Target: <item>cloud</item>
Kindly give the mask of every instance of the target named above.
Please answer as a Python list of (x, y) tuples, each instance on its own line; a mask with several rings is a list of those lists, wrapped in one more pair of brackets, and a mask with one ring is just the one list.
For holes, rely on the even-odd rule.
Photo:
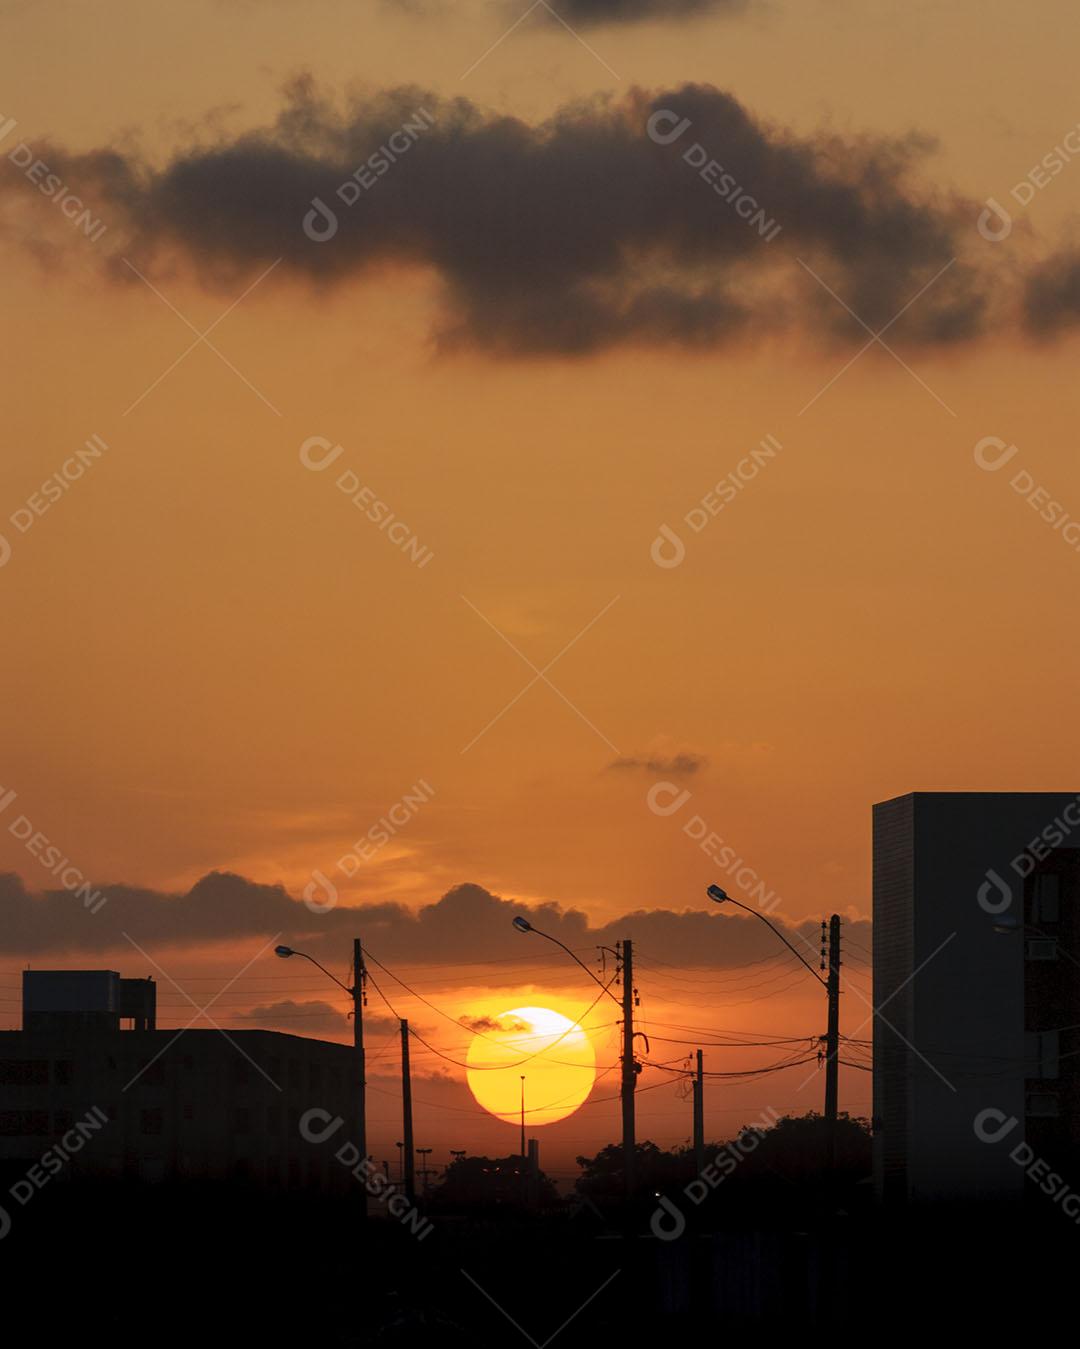
[(551, 0), (551, 6), (561, 18), (577, 26), (619, 25), (658, 20), (678, 21), (716, 12), (738, 13), (748, 8), (748, 0)]
[(475, 1032), (528, 1032), (532, 1030), (532, 1025), (520, 1018), (507, 1015), (499, 1017), (492, 1017), (485, 1015), (476, 1017), (460, 1016), (459, 1021), (465, 1028)]
[[(108, 902), (91, 914), (77, 897), (62, 890), (31, 895), (16, 875), (0, 875), (0, 951), (20, 960), (62, 959), (66, 952), (92, 959), (95, 953), (125, 954), (143, 971), (143, 960), (127, 945), (126, 932), (157, 960), (167, 950), (244, 945), (254, 952), (280, 939), (307, 952), (336, 972), (350, 959), (352, 937), (361, 935), (366, 950), (392, 970), (405, 963), (444, 966), (448, 980), (499, 987), (522, 983), (513, 962), (547, 952), (548, 942), (513, 931), (511, 918), (523, 913), (535, 926), (590, 960), (596, 948), (630, 937), (648, 957), (667, 963), (730, 967), (778, 955), (776, 938), (763, 923), (709, 908), (636, 910), (594, 927), (582, 911), (552, 903), (524, 904), (494, 895), (478, 884), (462, 883), (416, 911), (394, 903), (378, 903), (315, 914), (279, 886), (265, 886), (228, 873), (210, 873), (184, 894), (170, 894), (121, 886), (98, 886)], [(786, 935), (802, 949), (816, 951), (821, 931), (816, 920), (786, 926)], [(368, 970), (391, 999), (398, 985), (373, 962)], [(855, 920), (845, 930), (869, 948), (869, 922)]]
[(1027, 279), (1024, 295), (1024, 315), (1028, 328), (1038, 336), (1048, 337), (1080, 321), (1080, 251), (1066, 249), (1053, 255), (1034, 269)]
[(682, 776), (694, 774), (706, 766), (708, 761), (706, 756), (691, 752), (680, 752), (669, 756), (657, 755), (621, 756), (608, 765), (611, 770), (641, 770), (651, 774), (667, 776)]
[[(267, 287), (291, 277), (320, 292), (392, 267), (424, 271), (440, 283), (441, 310), (434, 337), (442, 349), (473, 348), (504, 356), (581, 356), (622, 345), (668, 346), (695, 350), (794, 328), (864, 339), (864, 331), (824, 287), (834, 290), (870, 327), (883, 328), (934, 276), (938, 277), (890, 329), (893, 341), (965, 342), (986, 325), (988, 286), (962, 254), (978, 212), (955, 195), (919, 187), (916, 179), (932, 146), (925, 138), (801, 136), (754, 118), (734, 97), (708, 84), (575, 101), (537, 125), (413, 87), (370, 94), (339, 112), (306, 79), (294, 83), (274, 124), (230, 139), (208, 128), (209, 144), (188, 147), (160, 166), (118, 148), (71, 155), (54, 146), (35, 147), (52, 171), (79, 189), (108, 224), (114, 276), (137, 286), (121, 255), (151, 275), (184, 259), (206, 285), (234, 285), (280, 261)], [(0, 179), (0, 194), (42, 223), (47, 207), (17, 172)], [(332, 237), (316, 243), (303, 226), (328, 224), (316, 201), (333, 211)]]
[(252, 1022), (263, 1028), (280, 1030), (293, 1034), (309, 1034), (318, 1032), (339, 1031), (346, 1028), (348, 1020), (344, 1011), (324, 1001), (297, 1002), (290, 999), (269, 1003), (236, 1014), (236, 1020)]
[[(298, 1002), (288, 998), (235, 1013), (235, 1020), (249, 1022), (259, 1027), (299, 1035), (328, 1034), (351, 1031), (351, 1019), (345, 1006), (337, 1007), (323, 1000), (310, 1000)], [(399, 1030), (399, 1021), (389, 1016), (365, 1011), (363, 1022), (365, 1035), (377, 1037), (391, 1035)]]

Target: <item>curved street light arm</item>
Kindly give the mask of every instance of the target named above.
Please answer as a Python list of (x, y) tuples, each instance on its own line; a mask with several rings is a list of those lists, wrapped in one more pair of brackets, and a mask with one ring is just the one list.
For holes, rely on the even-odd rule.
[(764, 922), (807, 969), (818, 982), (828, 988), (827, 980), (821, 978), (820, 973), (814, 969), (798, 950), (766, 916), (735, 899), (728, 894), (724, 902), (732, 904)]
[(293, 950), (293, 954), (300, 956), (308, 960), (315, 965), (325, 974), (347, 993), (351, 996), (355, 993), (355, 989), (346, 985), (313, 957), (304, 952), (297, 950)]
[(621, 1001), (611, 992), (609, 987), (586, 965), (582, 962), (576, 954), (560, 940), (541, 930), (529, 923), (527, 927), (519, 930), (531, 931), (554, 943), (566, 952), (605, 993), (621, 1007)]

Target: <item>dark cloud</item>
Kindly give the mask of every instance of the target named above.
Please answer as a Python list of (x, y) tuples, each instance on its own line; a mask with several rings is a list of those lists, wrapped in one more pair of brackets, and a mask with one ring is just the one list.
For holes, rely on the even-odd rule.
[[(236, 1013), (236, 1020), (297, 1035), (333, 1034), (351, 1030), (351, 1019), (345, 1006), (338, 1007), (319, 999), (298, 1002), (291, 999), (284, 999)], [(364, 1033), (368, 1036), (379, 1037), (394, 1034), (399, 1030), (399, 1021), (389, 1016), (366, 1011), (363, 1020)]]
[(301, 1003), (288, 999), (258, 1006), (248, 1011), (237, 1013), (237, 1021), (249, 1021), (263, 1028), (279, 1030), (294, 1034), (304, 1034), (327, 1033), (344, 1030), (348, 1024), (346, 1013), (324, 1001), (316, 1000)]
[[(986, 301), (982, 282), (960, 256), (977, 214), (971, 204), (917, 187), (917, 176), (930, 146), (924, 138), (799, 136), (757, 120), (733, 97), (707, 84), (573, 102), (537, 126), (412, 87), (371, 95), (342, 114), (322, 99), (309, 81), (298, 81), (272, 127), (187, 149), (159, 167), (114, 149), (70, 156), (53, 146), (37, 152), (108, 221), (116, 277), (137, 285), (120, 252), (150, 274), (185, 257), (205, 283), (234, 285), (282, 259), (269, 286), (291, 276), (323, 289), (390, 266), (423, 269), (442, 281), (443, 310), (436, 337), (444, 348), (477, 347), (498, 355), (585, 354), (626, 343), (701, 348), (797, 325), (864, 339), (865, 332), (824, 287), (832, 288), (875, 330), (889, 322), (937, 272), (940, 276), (890, 329), (893, 341), (958, 342), (981, 331)], [(18, 173), (0, 181), (4, 197), (43, 210)], [(329, 228), (314, 199), (333, 207), (333, 236), (316, 243), (303, 228)], [(662, 134), (683, 128), (669, 144), (648, 135), (649, 118), (662, 111)], [(352, 176), (359, 167), (371, 180), (362, 189)], [(354, 205), (337, 195), (346, 182)]]
[(748, 0), (551, 0), (551, 8), (566, 21), (577, 26), (591, 26), (627, 24), (650, 20), (678, 21), (714, 12), (737, 13), (748, 8)]
[(1048, 337), (1080, 322), (1080, 252), (1067, 250), (1054, 255), (1034, 269), (1027, 280), (1024, 295), (1024, 315), (1027, 326), (1036, 335)]
[(696, 773), (706, 766), (708, 760), (704, 755), (688, 752), (681, 752), (670, 756), (657, 755), (623, 756), (616, 759), (608, 767), (614, 770), (641, 770), (652, 774), (668, 776), (684, 776)]
[(465, 1028), (475, 1032), (528, 1032), (532, 1030), (532, 1025), (519, 1018), (506, 1015), (499, 1017), (492, 1017), (484, 1015), (475, 1017), (461, 1016), (458, 1021)]
[[(392, 969), (406, 962), (443, 966), (452, 982), (455, 965), (463, 970), (462, 981), (506, 986), (521, 982), (514, 965), (550, 955), (549, 942), (514, 931), (511, 920), (518, 913), (588, 959), (592, 950), (628, 937), (657, 961), (730, 967), (777, 955), (776, 939), (760, 921), (722, 913), (715, 907), (636, 910), (607, 923), (592, 927), (583, 911), (551, 903), (523, 904), (498, 897), (477, 884), (461, 884), (417, 911), (395, 903), (370, 904), (315, 914), (281, 887), (260, 885), (227, 873), (210, 873), (185, 894), (169, 894), (120, 886), (98, 887), (107, 903), (91, 914), (78, 898), (64, 891), (30, 894), (16, 875), (0, 876), (0, 950), (19, 960), (63, 959), (66, 953), (77, 953), (82, 960), (104, 952), (142, 973), (154, 973), (124, 937), (125, 932), (157, 960), (166, 949), (245, 945), (255, 951), (279, 940), (310, 953), (330, 969), (346, 976), (353, 936), (361, 936), (366, 949)], [(786, 928), (789, 939), (816, 951), (820, 925), (810, 920)], [(869, 923), (852, 921), (847, 930), (868, 948)], [(373, 964), (373, 977), (393, 1001), (394, 981)]]

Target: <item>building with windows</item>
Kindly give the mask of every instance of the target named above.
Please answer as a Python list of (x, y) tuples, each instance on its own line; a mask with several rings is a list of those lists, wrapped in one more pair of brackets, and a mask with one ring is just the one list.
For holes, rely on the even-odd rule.
[[(123, 980), (112, 971), (25, 971), (24, 976), (24, 1030), (0, 1032), (0, 1173), (17, 1179), (83, 1121), (104, 1119), (66, 1164), (65, 1175), (144, 1179), (237, 1179), (268, 1187), (342, 1189), (355, 1182), (332, 1155), (341, 1142), (355, 1138), (355, 1055), (349, 1046), (263, 1030), (192, 1029), (182, 1032), (154, 1029), (153, 981)], [(344, 1120), (332, 1145), (315, 1146), (300, 1135), (299, 1118), (312, 1107)], [(120, 1029), (125, 1017), (141, 1029)]]
[(1019, 1198), (1038, 1181), (1050, 1196), (1052, 1183), (1080, 1185), (1080, 796), (1076, 793), (913, 793), (873, 806), (874, 1048), (875, 1186), (886, 1201)]

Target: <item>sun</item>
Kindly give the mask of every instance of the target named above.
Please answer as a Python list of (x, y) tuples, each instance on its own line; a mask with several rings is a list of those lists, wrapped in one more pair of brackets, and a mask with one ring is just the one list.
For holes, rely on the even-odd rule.
[(587, 1033), (576, 1022), (551, 1009), (524, 1005), (483, 1020), (483, 1029), (478, 1029), (466, 1055), (468, 1085), (478, 1103), (490, 1113), (507, 1122), (517, 1123), (521, 1116), (522, 1089), (524, 1084), (526, 1128), (553, 1123), (574, 1113), (588, 1097), (596, 1077), (595, 1054)]

